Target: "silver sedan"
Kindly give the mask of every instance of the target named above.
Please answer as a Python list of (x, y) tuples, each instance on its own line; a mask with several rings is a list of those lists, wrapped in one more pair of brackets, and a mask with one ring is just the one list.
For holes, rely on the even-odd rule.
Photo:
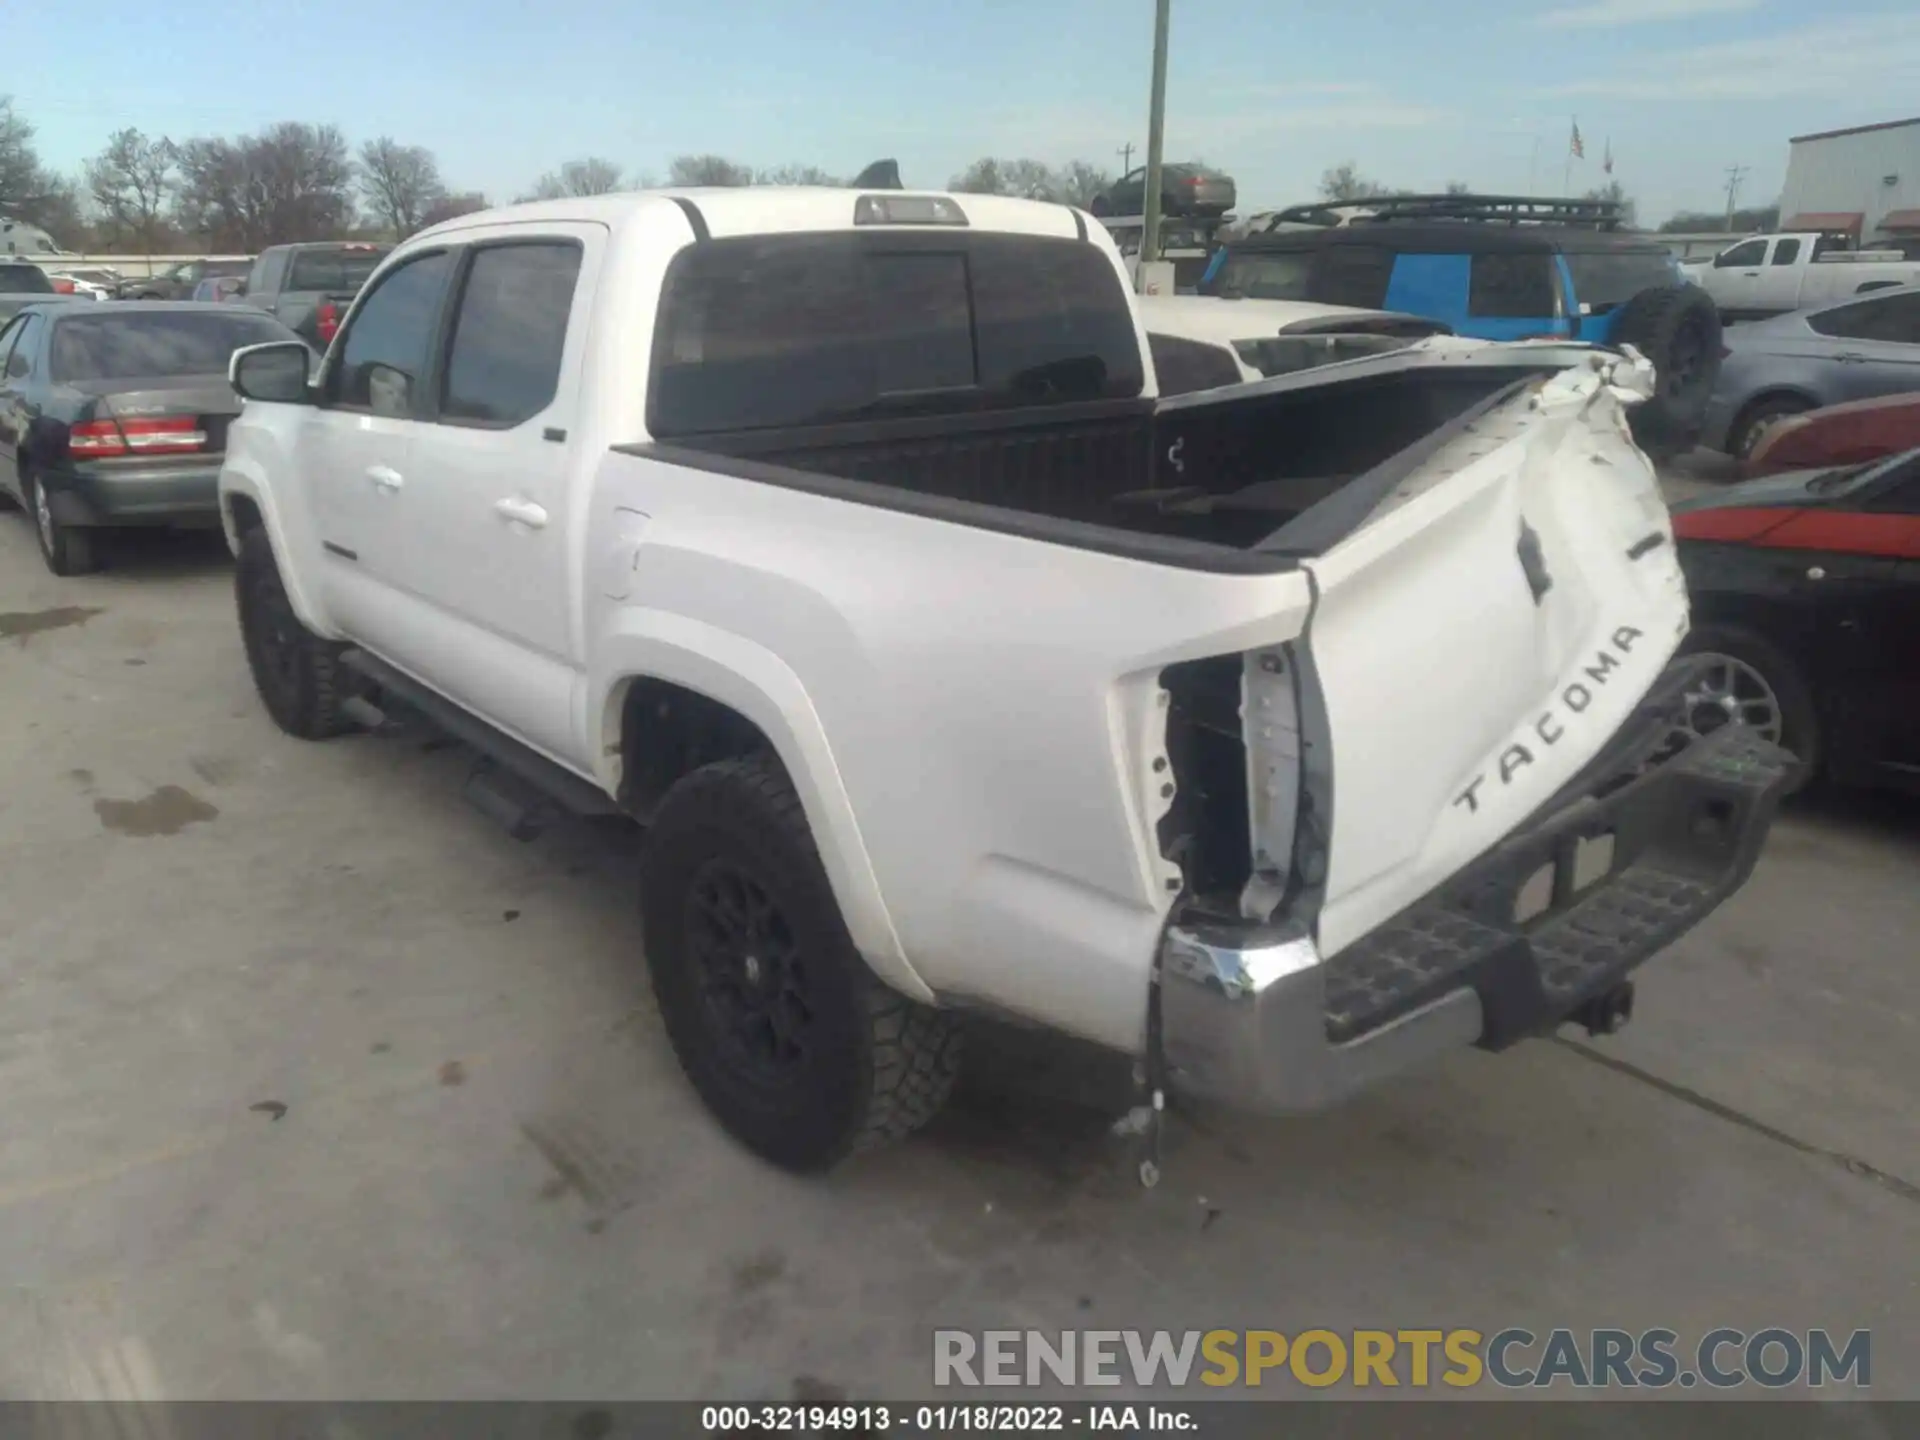
[(1727, 328), (1723, 337), (1724, 357), (1718, 381), (1706, 413), (1702, 444), (1740, 458), (1746, 457), (1767, 427), (1790, 415), (1838, 403), (1920, 390), (1920, 284), (1893, 288), (1837, 304)]

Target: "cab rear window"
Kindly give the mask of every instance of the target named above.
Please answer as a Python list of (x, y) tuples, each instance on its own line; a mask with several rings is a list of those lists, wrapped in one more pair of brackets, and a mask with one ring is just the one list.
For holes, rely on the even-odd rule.
[(656, 438), (1136, 396), (1144, 386), (1143, 368), (1129, 301), (1109, 260), (1094, 246), (1075, 240), (992, 234), (927, 235), (891, 233), (747, 236), (706, 242), (684, 250), (669, 268), (655, 340), (648, 427)]

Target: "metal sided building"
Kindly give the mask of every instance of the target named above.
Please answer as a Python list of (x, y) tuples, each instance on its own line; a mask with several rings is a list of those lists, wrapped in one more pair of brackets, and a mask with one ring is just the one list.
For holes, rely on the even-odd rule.
[(1920, 239), (1920, 117), (1792, 137), (1788, 167), (1780, 205), (1780, 229), (1844, 232), (1865, 243), (1896, 238)]

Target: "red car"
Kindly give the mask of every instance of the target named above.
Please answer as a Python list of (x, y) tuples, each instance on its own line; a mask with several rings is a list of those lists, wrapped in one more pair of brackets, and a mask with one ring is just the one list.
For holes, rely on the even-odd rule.
[(1920, 393), (1906, 393), (1834, 405), (1781, 418), (1766, 429), (1746, 459), (1747, 473), (1756, 475), (1857, 464), (1920, 447)]

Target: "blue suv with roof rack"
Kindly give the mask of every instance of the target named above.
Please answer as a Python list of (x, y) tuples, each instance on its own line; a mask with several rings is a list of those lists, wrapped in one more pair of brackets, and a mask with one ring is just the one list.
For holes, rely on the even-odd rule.
[(1655, 458), (1667, 458), (1697, 443), (1722, 356), (1718, 310), (1705, 291), (1687, 281), (1673, 256), (1655, 237), (1626, 228), (1617, 203), (1504, 196), (1429, 195), (1299, 206), (1262, 217), (1261, 227), (1216, 251), (1199, 285), (1200, 294), (1231, 298), (1293, 299), (1414, 314), (1447, 324), (1457, 335), (1494, 340), (1568, 338), (1608, 346), (1632, 345), (1655, 364), (1657, 394), (1631, 412), (1636, 441)]

